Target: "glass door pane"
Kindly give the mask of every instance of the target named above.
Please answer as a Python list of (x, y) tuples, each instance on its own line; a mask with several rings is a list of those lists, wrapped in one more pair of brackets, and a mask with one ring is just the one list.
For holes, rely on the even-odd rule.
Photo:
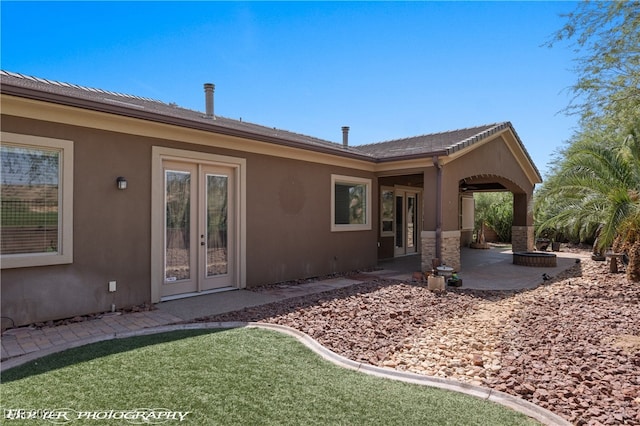
[(228, 274), (228, 178), (225, 176), (206, 174), (206, 275), (207, 277)]
[(383, 189), (381, 192), (381, 234), (393, 235), (394, 223), (394, 199), (395, 197), (393, 189)]
[(191, 173), (185, 171), (165, 170), (165, 204), (166, 210), (165, 233), (165, 282), (169, 283), (183, 280), (187, 280), (191, 278), (191, 211)]
[(234, 218), (234, 181), (233, 169), (206, 164), (167, 161), (163, 162), (165, 183), (164, 204), (165, 213), (164, 282), (161, 295), (165, 297), (197, 293), (225, 287), (233, 287), (237, 276), (235, 272), (237, 253), (234, 239), (236, 222)]
[(415, 212), (416, 202), (415, 195), (407, 195), (407, 212), (406, 216), (407, 226), (407, 241), (406, 243), (407, 251), (415, 251), (415, 247), (416, 231), (415, 221), (416, 217)]
[(395, 243), (396, 249), (400, 248), (404, 248), (404, 199), (403, 195), (396, 195), (396, 215), (395, 219), (396, 231)]
[(395, 256), (400, 256), (419, 252), (420, 243), (419, 239), (420, 231), (420, 216), (419, 193), (412, 190), (401, 190), (396, 188), (395, 193)]

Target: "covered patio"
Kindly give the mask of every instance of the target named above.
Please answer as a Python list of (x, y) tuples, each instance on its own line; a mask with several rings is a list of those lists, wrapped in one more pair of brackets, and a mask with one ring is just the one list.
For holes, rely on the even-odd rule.
[(534, 249), (533, 196), (535, 185), (543, 181), (540, 174), (510, 122), (482, 126), (358, 146), (358, 150), (376, 157), (379, 163), (377, 167), (379, 202), (378, 258), (380, 262), (417, 253), (422, 255), (421, 267), (415, 270), (429, 271), (431, 267), (431, 259), (438, 258), (457, 270), (461, 270), (462, 258), (461, 249), (474, 242), (475, 193), (490, 192), (510, 192), (513, 196), (513, 217), (511, 229), (511, 243), (516, 251), (528, 252)]

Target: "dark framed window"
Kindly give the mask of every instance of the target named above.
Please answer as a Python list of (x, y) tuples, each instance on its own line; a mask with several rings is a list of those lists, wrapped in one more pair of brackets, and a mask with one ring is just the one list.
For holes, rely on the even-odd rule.
[(367, 230), (371, 230), (371, 180), (369, 179), (336, 175), (332, 175), (332, 214), (331, 221), (332, 231), (344, 231)]

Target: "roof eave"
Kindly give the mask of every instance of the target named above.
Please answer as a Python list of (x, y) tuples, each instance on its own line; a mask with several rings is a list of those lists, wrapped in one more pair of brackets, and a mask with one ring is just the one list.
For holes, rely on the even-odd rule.
[(534, 183), (542, 183), (543, 181), (542, 177), (539, 170), (533, 161), (531, 157), (524, 144), (517, 133), (511, 122), (506, 122), (507, 126), (514, 136), (521, 148), (527, 159), (534, 171), (538, 180), (539, 181)]
[(365, 154), (341, 149), (308, 144), (284, 138), (276, 137), (238, 129), (217, 125), (214, 120), (210, 123), (169, 116), (145, 110), (136, 109), (114, 104), (108, 104), (70, 96), (42, 91), (4, 83), (0, 87), (0, 93), (40, 101), (54, 103), (62, 105), (150, 121), (214, 133), (229, 136), (259, 141), (293, 148), (297, 148), (364, 161), (375, 163), (376, 159)]
[(504, 131), (510, 131), (514, 136), (532, 169), (538, 183), (542, 182), (542, 178), (520, 138), (510, 122), (504, 122), (482, 132), (467, 140), (462, 141), (443, 150), (385, 157), (379, 157), (359, 152), (357, 146), (345, 148), (338, 146), (334, 147), (310, 144), (283, 137), (278, 137), (216, 124), (215, 120), (208, 122), (173, 116), (147, 110), (134, 108), (123, 105), (113, 104), (30, 88), (4, 82), (0, 87), (0, 93), (33, 100), (52, 103), (159, 123), (224, 135), (263, 142), (271, 144), (321, 153), (377, 164), (388, 163), (431, 158), (435, 156), (444, 157), (457, 153), (497, 133)]
[(536, 178), (531, 182), (535, 184), (542, 182), (542, 178), (538, 169), (527, 150), (524, 144), (515, 130), (511, 122), (507, 121), (507, 122), (498, 123), (494, 126), (468, 139), (454, 145), (448, 148), (448, 154), (454, 154), (478, 143), (487, 140), (493, 136), (498, 135), (504, 132), (511, 132), (515, 140), (531, 168)]
[(376, 163), (386, 163), (390, 162), (411, 160), (424, 159), (430, 159), (435, 156), (440, 157), (447, 156), (450, 154), (449, 150), (438, 150), (440, 151), (426, 152), (415, 154), (409, 154), (390, 157), (384, 157), (375, 159)]

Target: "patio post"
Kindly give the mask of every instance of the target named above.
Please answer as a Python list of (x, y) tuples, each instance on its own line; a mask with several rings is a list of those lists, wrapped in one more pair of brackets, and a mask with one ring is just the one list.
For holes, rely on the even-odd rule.
[(534, 251), (534, 232), (532, 208), (532, 195), (525, 193), (513, 193), (513, 213), (512, 236), (512, 248), (514, 252), (521, 251)]
[(436, 212), (435, 249), (435, 257), (442, 260), (442, 164), (438, 154), (432, 157), (433, 163), (437, 170), (436, 179)]

